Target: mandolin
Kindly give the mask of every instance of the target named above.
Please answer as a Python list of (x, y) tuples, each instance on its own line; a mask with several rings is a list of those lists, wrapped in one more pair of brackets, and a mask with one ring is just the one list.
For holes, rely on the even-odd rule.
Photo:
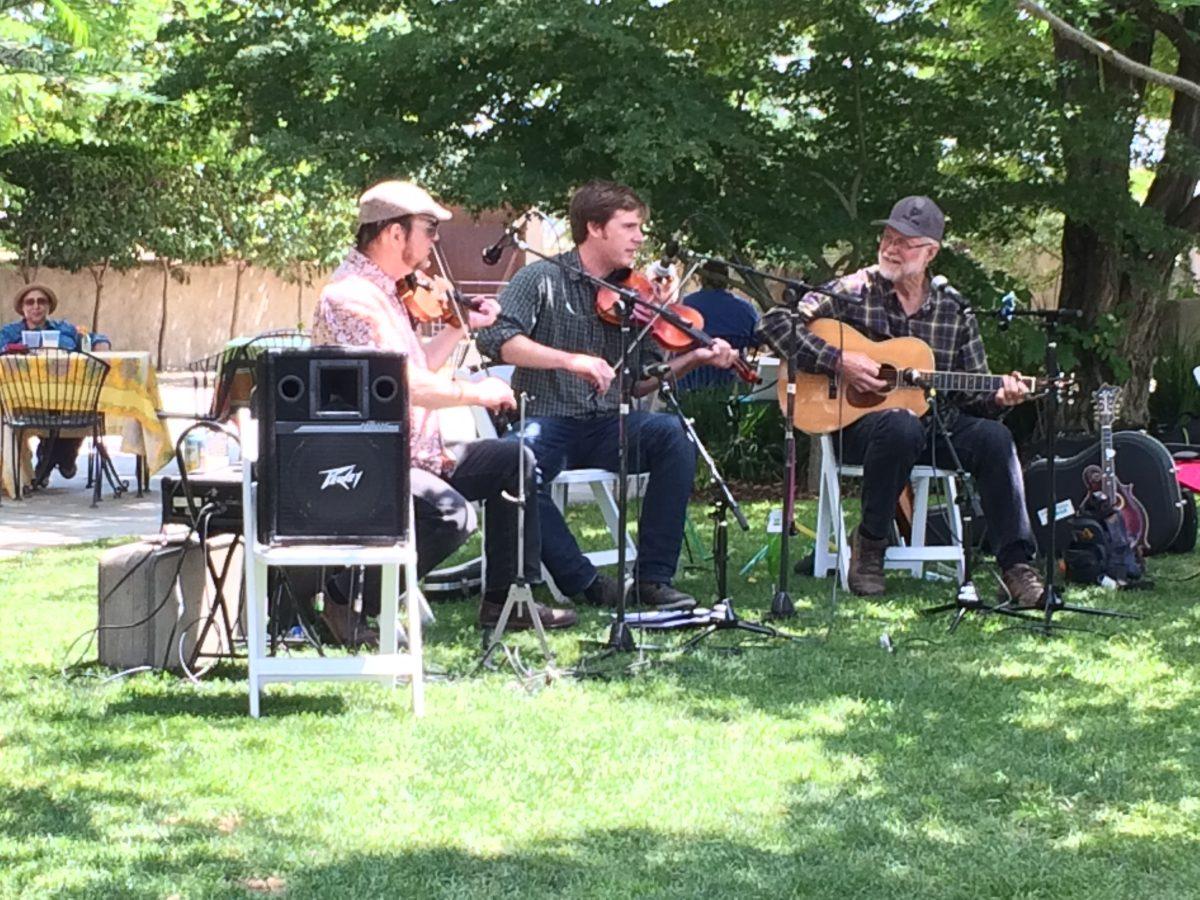
[[(846, 351), (864, 353), (880, 364), (879, 378), (887, 383), (887, 389), (879, 393), (864, 393), (843, 386), (837, 376), (799, 372), (791, 378), (796, 391), (794, 425), (809, 434), (825, 434), (844, 428), (869, 413), (891, 409), (907, 409), (921, 417), (929, 408), (926, 392), (930, 390), (993, 394), (1003, 385), (1003, 375), (935, 370), (935, 357), (931, 347), (915, 336), (873, 341), (850, 326), (833, 319), (816, 319), (807, 326), (809, 333)], [(777, 391), (781, 409), (785, 410), (789, 381), (785, 372), (780, 374)], [(1045, 380), (1030, 376), (1021, 378), (1033, 394), (1045, 388)]]
[(1131, 485), (1118, 480), (1115, 469), (1116, 453), (1113, 440), (1113, 426), (1120, 398), (1120, 388), (1104, 385), (1093, 394), (1097, 424), (1100, 435), (1100, 465), (1088, 465), (1083, 469), (1082, 478), (1088, 494), (1101, 493), (1116, 512), (1120, 515), (1130, 542), (1139, 559), (1150, 549), (1148, 540), (1149, 522), (1146, 508), (1135, 495)]

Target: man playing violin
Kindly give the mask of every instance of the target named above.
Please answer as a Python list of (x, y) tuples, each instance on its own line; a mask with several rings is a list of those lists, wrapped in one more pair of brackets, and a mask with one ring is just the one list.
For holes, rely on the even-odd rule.
[[(876, 340), (913, 335), (931, 346), (938, 370), (988, 373), (987, 358), (975, 317), (954, 297), (932, 286), (927, 269), (941, 247), (945, 216), (929, 197), (911, 196), (896, 202), (888, 219), (874, 223), (884, 226), (876, 264), (840, 278), (825, 287), (856, 300), (832, 298), (815, 292), (801, 298), (801, 310), (806, 319), (831, 318), (841, 320)], [(994, 417), (1026, 398), (1028, 390), (1016, 372), (1004, 377), (995, 395), (943, 394), (939, 399), (952, 443), (966, 469), (974, 476), (1008, 597), (1013, 606), (1032, 609), (1043, 601), (1043, 582), (1031, 563), (1036, 548), (1025, 506), (1022, 476), (1011, 432)], [(872, 596), (884, 593), (883, 561), (897, 500), (917, 462), (949, 461), (949, 453), (929, 414), (919, 419), (906, 409), (871, 412), (840, 431), (844, 459), (863, 464), (862, 519), (851, 539), (850, 589), (858, 595)], [(759, 325), (759, 335), (796, 369), (838, 376), (846, 386), (868, 394), (885, 390), (878, 363), (865, 353), (845, 351), (801, 329), (795, 344), (788, 310), (779, 307), (767, 313)]]
[[(500, 295), (501, 312), (495, 324), (476, 335), (483, 354), (517, 367), (512, 387), (531, 396), (526, 439), (536, 455), (543, 485), (539, 496), (543, 561), (561, 591), (594, 605), (614, 606), (618, 598), (618, 582), (598, 572), (584, 556), (550, 496), (547, 486), (563, 468), (592, 467), (618, 471), (618, 435), (619, 379), (614, 369), (623, 348), (620, 327), (603, 320), (596, 309), (596, 290), (579, 272), (602, 278), (630, 269), (645, 238), (642, 230), (648, 207), (629, 187), (605, 181), (591, 181), (575, 191), (569, 205), (569, 218), (576, 249), (551, 261), (539, 261), (519, 271)], [(674, 415), (635, 411), (629, 415), (629, 472), (650, 474), (640, 517), (635, 602), (651, 607), (687, 609), (696, 601), (672, 586), (681, 546), (687, 504), (694, 478), (697, 452)], [(726, 342), (717, 341), (711, 346), (681, 353), (666, 360), (673, 378), (704, 364), (732, 366), (735, 355)], [(649, 363), (663, 362), (664, 353), (643, 341), (631, 368), (638, 373)], [(633, 393), (641, 397), (657, 389), (658, 378), (639, 377)]]
[[(400, 297), (415, 272), (426, 263), (437, 239), (438, 224), (452, 215), (416, 184), (387, 180), (367, 190), (359, 200), (357, 242), (322, 291), (314, 314), (313, 343), (362, 346), (407, 353), (411, 414), (412, 488), (418, 556), (418, 574), (422, 577), (465, 542), (477, 524), (471, 500), (485, 501), (488, 518), (485, 552), (487, 581), (478, 618), (484, 628), (495, 625), (516, 572), (517, 505), (503, 498), (504, 493), (517, 496), (519, 469), (524, 462), (526, 485), (534, 485), (534, 457), (527, 449), (523, 461), (517, 444), (498, 439), (451, 446), (442, 442), (437, 409), (474, 404), (494, 410), (516, 407), (512, 390), (504, 381), (490, 376), (479, 381), (455, 381), (439, 372), (463, 336), (462, 327), (448, 327), (426, 342), (419, 339)], [(532, 580), (540, 579), (538, 509), (529, 486), (525, 522), (525, 575)], [(325, 618), (336, 636), (352, 642), (361, 625), (344, 602), (326, 607)], [(493, 299), (484, 299), (469, 315), (472, 328), (494, 323), (500, 305)], [(544, 627), (559, 628), (575, 623), (573, 611), (539, 608)], [(344, 601), (351, 593), (349, 569), (332, 580), (331, 599)], [(525, 614), (509, 618), (509, 628), (532, 628), (532, 620)], [(378, 587), (367, 588), (377, 601)], [(379, 574), (370, 570), (375, 585)]]

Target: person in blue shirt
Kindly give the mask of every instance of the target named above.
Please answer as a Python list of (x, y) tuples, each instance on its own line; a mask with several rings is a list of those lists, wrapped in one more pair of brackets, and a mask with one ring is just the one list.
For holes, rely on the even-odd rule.
[[(13, 304), (19, 319), (0, 328), (0, 352), (6, 352), (10, 345), (23, 345), (23, 331), (57, 331), (60, 349), (80, 350), (81, 337), (76, 327), (66, 320), (49, 318), (59, 305), (55, 292), (46, 285), (38, 283), (25, 284), (14, 296)], [(77, 474), (77, 459), (83, 438), (58, 437), (51, 451), (51, 461), (44, 471), (48, 474), (52, 468), (57, 467), (64, 478), (71, 479)], [(91, 348), (100, 350), (111, 349), (111, 344), (107, 337), (98, 334), (93, 336)], [(47, 441), (39, 440), (37, 454), (39, 472), (43, 467)]]
[[(14, 296), (13, 304), (19, 319), (0, 328), (0, 353), (9, 346), (23, 343), (23, 331), (54, 331), (59, 333), (59, 348), (71, 350), (80, 350), (81, 338), (77, 327), (65, 320), (49, 318), (57, 308), (58, 300), (54, 291), (46, 285), (38, 283), (25, 284)], [(97, 333), (91, 338), (91, 350), (111, 350), (111, 343), (107, 337)]]
[[(723, 263), (710, 261), (703, 264), (698, 272), (702, 289), (687, 295), (680, 302), (700, 312), (704, 319), (704, 331), (714, 338), (721, 338), (739, 352), (756, 346), (760, 343), (754, 332), (761, 315), (753, 304), (730, 291), (728, 269)], [(679, 379), (679, 388), (683, 390), (729, 385), (735, 377), (732, 370), (703, 366)]]

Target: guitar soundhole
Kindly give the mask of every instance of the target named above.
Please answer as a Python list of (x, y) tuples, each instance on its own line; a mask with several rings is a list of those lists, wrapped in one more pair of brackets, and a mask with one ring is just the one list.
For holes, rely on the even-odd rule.
[(899, 372), (895, 367), (889, 364), (883, 363), (880, 367), (879, 378), (887, 383), (887, 388), (882, 392), (867, 392), (859, 391), (853, 388), (848, 388), (846, 394), (847, 403), (854, 408), (867, 409), (877, 406), (885, 401), (886, 395), (897, 387), (899, 380)]

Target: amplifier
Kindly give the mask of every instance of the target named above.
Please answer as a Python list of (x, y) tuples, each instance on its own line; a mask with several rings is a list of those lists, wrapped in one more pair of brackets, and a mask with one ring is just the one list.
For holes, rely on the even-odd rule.
[(306, 350), (270, 350), (260, 357), (253, 404), (259, 427), (258, 498), (258, 531), (260, 540), (269, 544), (308, 544), (319, 543), (388, 544), (407, 538), (409, 527), (409, 407), (404, 355), (360, 348), (316, 347)]
[[(218, 469), (199, 471), (189, 475), (187, 481), (196, 512), (207, 504), (216, 504), (216, 509), (207, 519), (208, 534), (222, 533), (241, 534), (243, 530), (242, 469), (239, 463)], [(163, 476), (161, 484), (162, 524), (198, 525), (189, 509), (182, 478), (175, 476)]]

